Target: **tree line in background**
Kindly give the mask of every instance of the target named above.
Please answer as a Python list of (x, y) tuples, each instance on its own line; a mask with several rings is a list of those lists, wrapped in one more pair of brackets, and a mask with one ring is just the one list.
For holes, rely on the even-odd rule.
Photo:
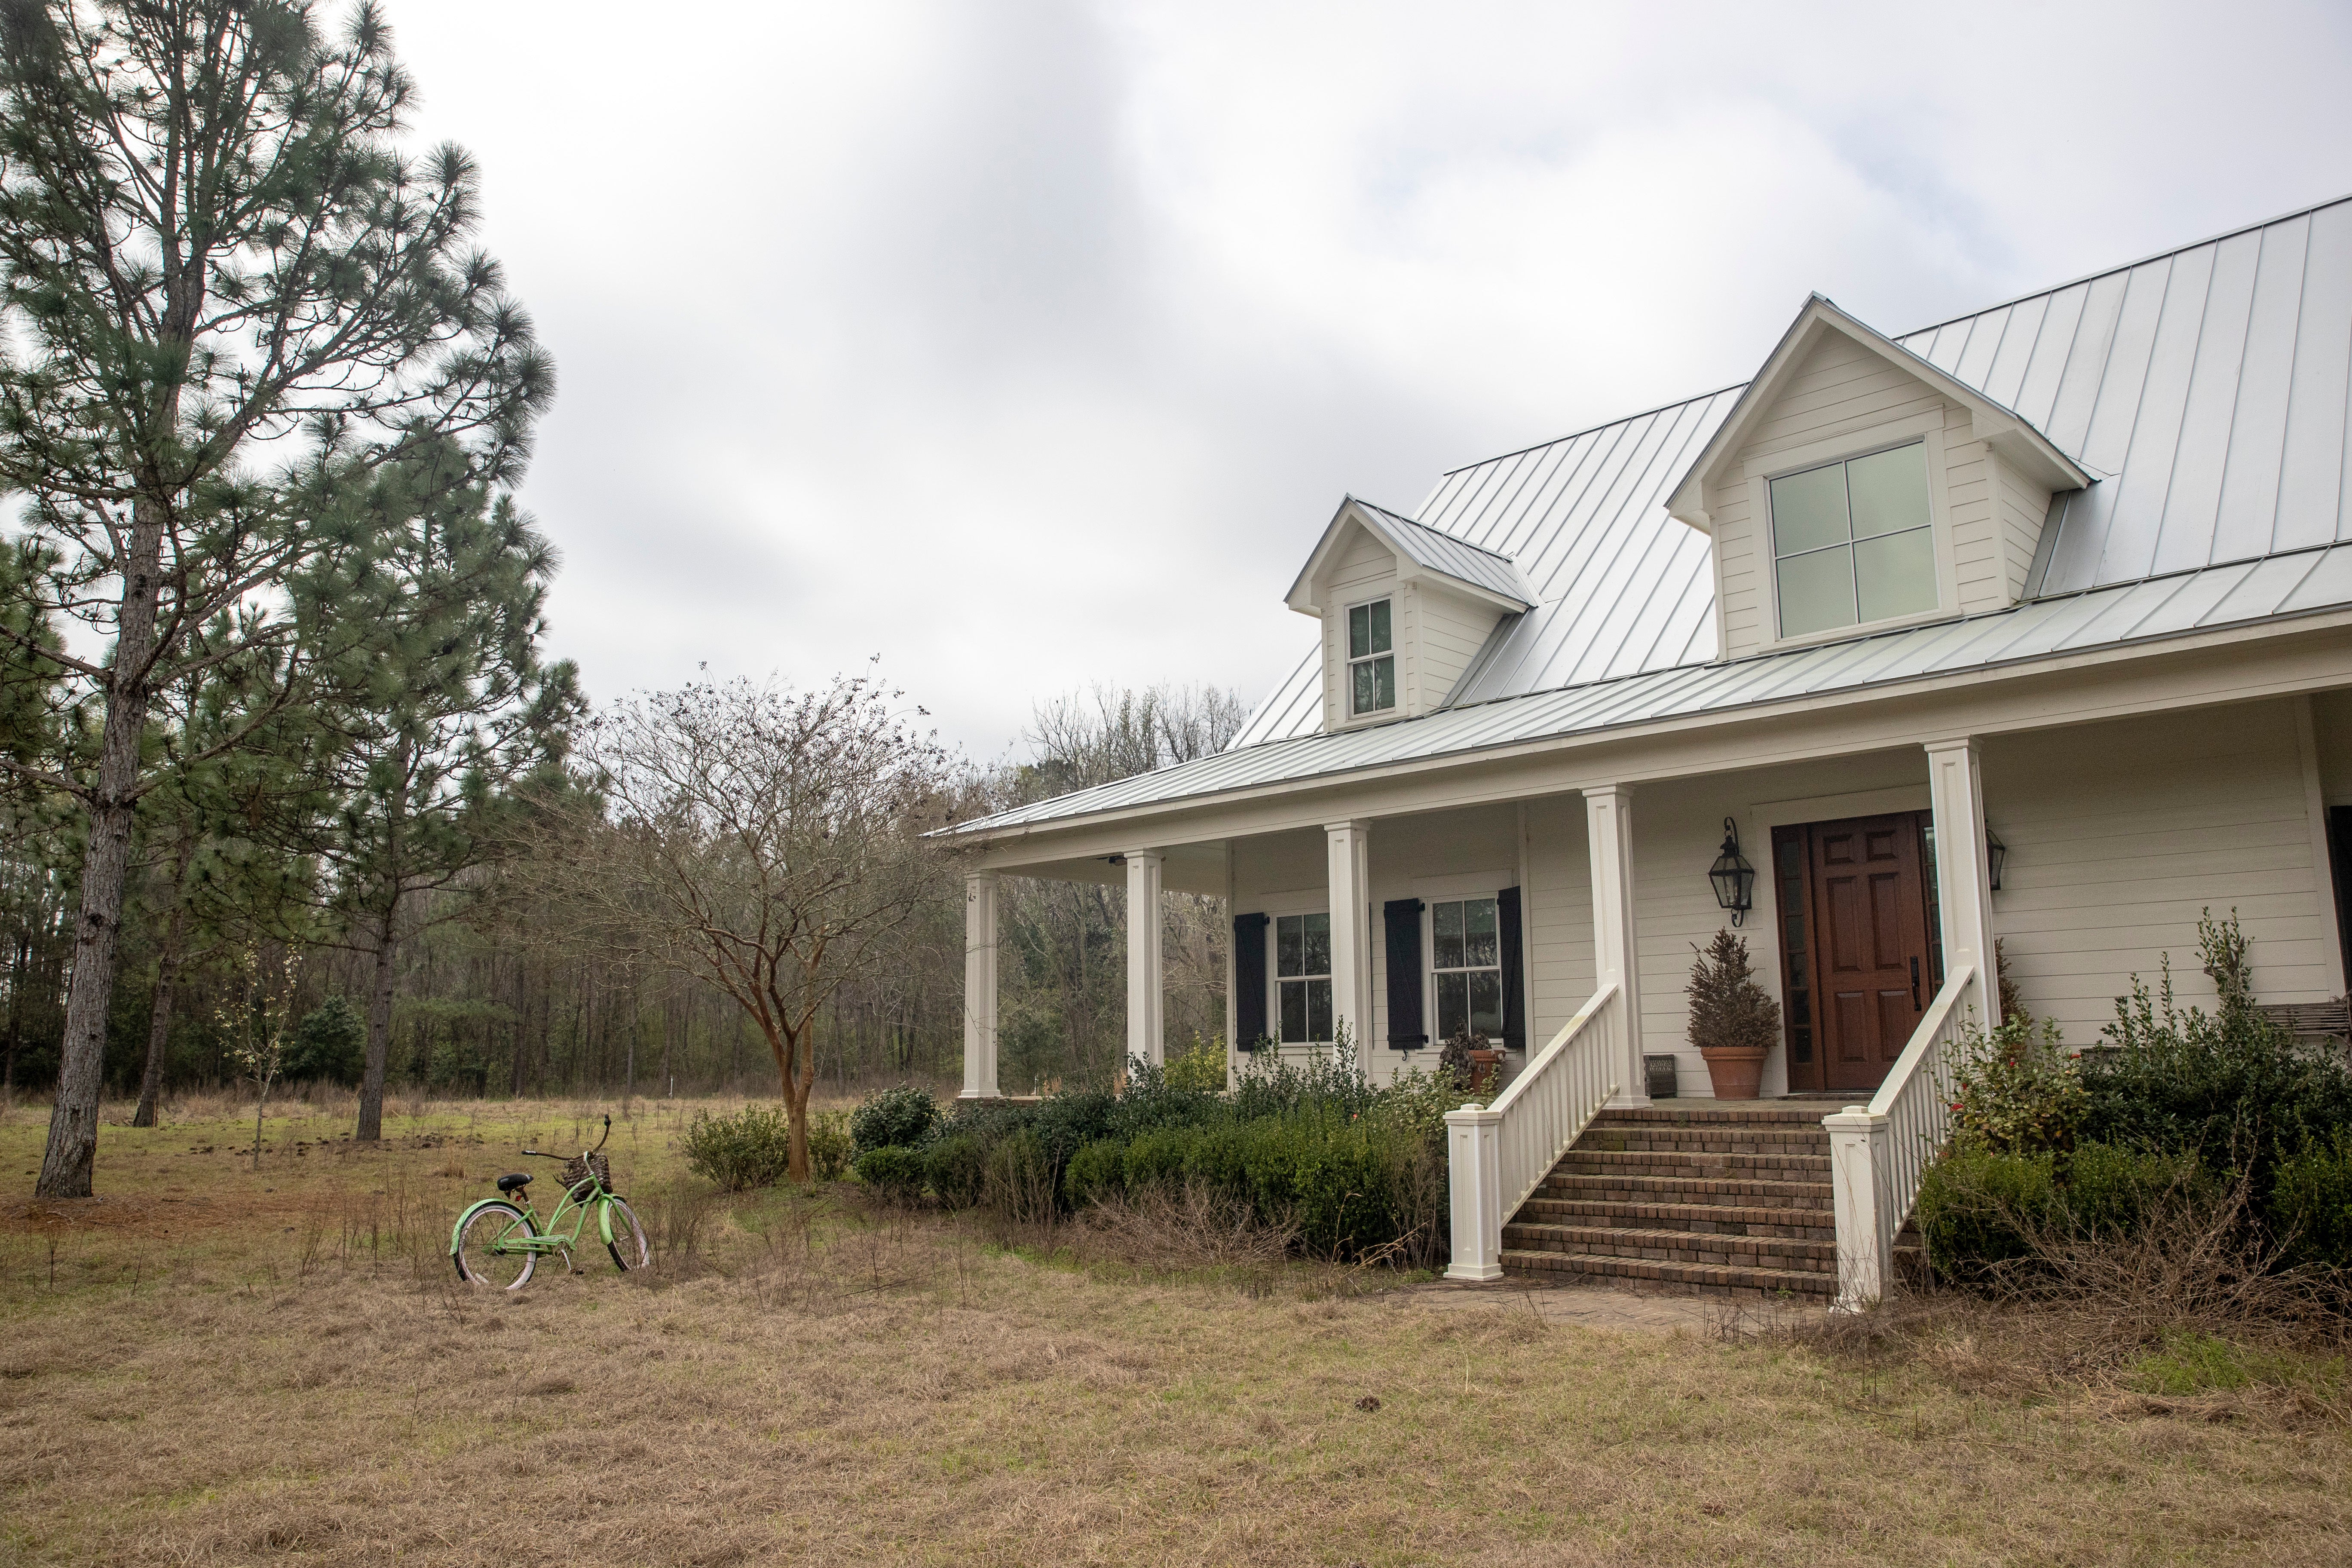
[[(961, 1043), (960, 869), (929, 833), (979, 813), (1204, 754), (1227, 743), (1242, 717), (1230, 693), (1171, 689), (1064, 699), (1038, 710), (1028, 762), (979, 769), (945, 753), (898, 693), (863, 675), (803, 689), (740, 682), (644, 695), (591, 713), (570, 665), (543, 658), (543, 605), (555, 553), (512, 499), (555, 376), (495, 261), (478, 249), (479, 178), (461, 149), (404, 146), (415, 89), (373, 4), (331, 16), (310, 0), (0, 0), (0, 479), (16, 509), (0, 562), (0, 1084), (54, 1093), (40, 1194), (90, 1193), (101, 1097), (135, 1094), (141, 1123), (179, 1086), (308, 1078), (357, 1085), (356, 1138), (379, 1137), (387, 1093), (635, 1092), (777, 1086), (804, 1164), (806, 1102), (820, 1082), (950, 1075)], [(1007, 899), (1009, 1069), (1014, 1082), (1108, 1081), (1121, 1066), (1119, 891), (1014, 883)], [(1178, 897), (1169, 931), (1174, 1032), (1215, 1032), (1223, 916)]]

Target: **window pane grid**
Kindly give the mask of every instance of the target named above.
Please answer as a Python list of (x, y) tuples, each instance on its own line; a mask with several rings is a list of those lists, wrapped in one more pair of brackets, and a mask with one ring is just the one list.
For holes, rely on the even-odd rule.
[(1491, 1038), (1500, 1035), (1502, 1001), (1498, 908), (1495, 898), (1438, 901), (1431, 904), (1433, 990), (1437, 1039), (1449, 1039), (1467, 1030)]
[(1284, 1043), (1323, 1043), (1332, 1039), (1332, 994), (1330, 978), (1330, 921), (1328, 912), (1278, 916), (1275, 923), (1279, 1040)]
[(1924, 443), (1916, 442), (1770, 480), (1770, 521), (1782, 637), (1800, 636), (1932, 611), (1938, 604)]
[(1395, 686), (1391, 633), (1391, 602), (1384, 599), (1351, 607), (1348, 613), (1350, 713), (1360, 715), (1389, 710), (1395, 706)]

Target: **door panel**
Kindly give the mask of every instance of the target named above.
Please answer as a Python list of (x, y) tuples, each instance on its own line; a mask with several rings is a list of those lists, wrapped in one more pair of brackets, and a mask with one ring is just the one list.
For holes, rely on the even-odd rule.
[(1812, 957), (1813, 994), (1821, 998), (1819, 1061), (1806, 1073), (1792, 1072), (1792, 1087), (1851, 1089), (1874, 1089), (1905, 1047), (1920, 1016), (1925, 998), (1916, 981), (1930, 966), (1921, 828), (1916, 813), (1811, 825), (1803, 833), (1811, 901), (1819, 927)]

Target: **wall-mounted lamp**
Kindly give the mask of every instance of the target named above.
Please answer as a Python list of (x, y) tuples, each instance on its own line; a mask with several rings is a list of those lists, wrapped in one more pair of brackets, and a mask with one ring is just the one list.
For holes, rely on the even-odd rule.
[(1726, 836), (1720, 853), (1708, 872), (1720, 908), (1732, 912), (1732, 925), (1742, 925), (1744, 913), (1751, 908), (1752, 889), (1757, 871), (1741, 855), (1734, 818), (1725, 818)]
[(2001, 889), (2003, 868), (2008, 850), (2002, 840), (1989, 826), (1987, 834), (1987, 848), (1990, 889), (1996, 891)]

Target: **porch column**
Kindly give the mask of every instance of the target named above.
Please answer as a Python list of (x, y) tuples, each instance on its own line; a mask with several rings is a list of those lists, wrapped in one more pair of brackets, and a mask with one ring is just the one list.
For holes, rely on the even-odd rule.
[(1357, 820), (1326, 825), (1334, 1026), (1345, 1026), (1361, 1062), (1368, 1050), (1372, 1021), (1371, 963), (1369, 894), (1369, 821)]
[(1641, 1106), (1649, 1104), (1643, 1059), (1643, 1038), (1637, 957), (1638, 950), (1632, 859), (1632, 790), (1622, 785), (1607, 785), (1583, 791), (1588, 815), (1588, 852), (1594, 929), (1596, 988), (1615, 981), (1622, 994), (1627, 1045), (1619, 1089), (1609, 1102), (1612, 1106)]
[(1927, 744), (1936, 850), (1937, 892), (1947, 975), (1964, 962), (1976, 967), (1965, 1001), (1988, 1030), (1999, 1022), (1999, 995), (1985, 820), (1978, 744), (1971, 736)]
[(1124, 858), (1127, 872), (1127, 1057), (1157, 1067), (1164, 1061), (1162, 921), (1161, 895), (1164, 868), (1164, 851), (1144, 849), (1129, 851)]
[(996, 966), (998, 876), (992, 872), (974, 872), (966, 877), (966, 946), (964, 1079), (960, 1100), (993, 1099), (998, 1097), (997, 974)]

